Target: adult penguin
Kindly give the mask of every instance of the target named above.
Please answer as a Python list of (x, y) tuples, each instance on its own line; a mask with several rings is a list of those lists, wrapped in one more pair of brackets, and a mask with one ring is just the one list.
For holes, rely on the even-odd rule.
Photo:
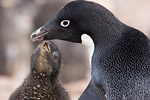
[(77, 43), (81, 43), (81, 35), (85, 33), (89, 35), (93, 40), (95, 45), (95, 49), (92, 58), (92, 73), (91, 71), (92, 76), (91, 80), (87, 88), (78, 100), (106, 100), (104, 99), (111, 100), (150, 100), (150, 41), (148, 37), (138, 30), (128, 26), (124, 24), (120, 21), (108, 10), (102, 6), (94, 2), (84, 1), (79, 0), (71, 2), (64, 7), (56, 16), (34, 32), (32, 33), (31, 38), (33, 41), (42, 40), (60, 39)]

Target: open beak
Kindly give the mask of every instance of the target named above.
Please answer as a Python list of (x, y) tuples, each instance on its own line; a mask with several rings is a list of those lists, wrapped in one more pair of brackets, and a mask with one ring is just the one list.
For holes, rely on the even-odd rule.
[(42, 27), (40, 27), (40, 28), (36, 30), (32, 33), (30, 38), (33, 42), (43, 40), (44, 35), (50, 32), (50, 30)]
[(48, 42), (44, 41), (46, 42), (42, 42), (44, 43), (41, 45), (42, 50), (45, 50), (50, 53), (48, 54), (51, 54), (51, 47), (50, 47)]

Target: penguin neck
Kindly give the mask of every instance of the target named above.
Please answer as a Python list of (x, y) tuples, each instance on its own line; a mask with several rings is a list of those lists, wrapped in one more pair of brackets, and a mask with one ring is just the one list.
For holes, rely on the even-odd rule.
[[(88, 30), (87, 35), (89, 35), (92, 39), (94, 43), (95, 49), (97, 48), (101, 50), (99, 51), (102, 51), (108, 47), (120, 38), (121, 36), (122, 31), (124, 27), (124, 24), (120, 23), (122, 22), (116, 21), (116, 23), (112, 22), (105, 23), (105, 22), (99, 25), (100, 24), (93, 23), (94, 24), (89, 27), (89, 32)], [(98, 21), (96, 22), (98, 23)], [(99, 23), (101, 23), (100, 21)]]
[(39, 79), (44, 80), (49, 79), (50, 78), (50, 74), (47, 72), (39, 72), (36, 70), (32, 71), (31, 72), (31, 78), (39, 80)]
[(120, 37), (122, 32), (125, 25), (121, 22), (107, 9), (101, 5), (98, 5), (94, 3), (89, 2), (82, 4), (86, 7), (82, 8), (81, 7), (83, 13), (80, 14), (78, 19), (79, 23), (79, 28), (85, 33), (91, 37), (95, 45), (95, 47), (104, 48), (114, 41), (116, 41), (117, 38)]

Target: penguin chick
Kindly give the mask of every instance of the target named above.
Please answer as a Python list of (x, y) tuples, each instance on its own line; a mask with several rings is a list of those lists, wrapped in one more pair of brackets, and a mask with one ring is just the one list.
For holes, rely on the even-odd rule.
[(57, 47), (54, 43), (50, 42), (44, 42), (38, 46), (34, 52), (31, 58), (31, 67), (30, 72), (26, 79), (24, 81), (22, 85), (10, 96), (9, 100), (70, 100), (67, 93), (63, 87), (62, 87), (58, 78), (59, 73), (61, 68), (61, 56), (59, 51)]

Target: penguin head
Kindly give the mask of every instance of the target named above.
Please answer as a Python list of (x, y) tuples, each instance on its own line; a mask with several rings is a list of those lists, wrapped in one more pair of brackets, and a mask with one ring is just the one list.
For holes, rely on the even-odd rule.
[(31, 58), (31, 69), (37, 72), (42, 72), (40, 73), (45, 72), (51, 74), (57, 74), (59, 72), (61, 65), (61, 56), (56, 45), (54, 43), (45, 41), (46, 42), (41, 43), (35, 50)]
[[(46, 40), (57, 39), (64, 40), (77, 43), (81, 43), (82, 42), (81, 39), (82, 34), (88, 34), (92, 38), (96, 38), (98, 41), (101, 40), (101, 42), (110, 41), (111, 38), (116, 36), (116, 35), (118, 32), (118, 30), (121, 30), (123, 24), (107, 9), (101, 5), (93, 2), (81, 0), (77, 0), (79, 1), (73, 1), (69, 3), (53, 18), (31, 34), (31, 40), (33, 41)], [(104, 41), (102, 40), (105, 39)]]
[(84, 13), (84, 10), (82, 10), (82, 5), (84, 1), (80, 0), (78, 1), (74, 1), (68, 4), (63, 8), (62, 9), (54, 18), (47, 22), (41, 27), (33, 32), (31, 35), (31, 40), (33, 41), (46, 40), (57, 39), (64, 40), (72, 42), (81, 43), (81, 35), (84, 34), (84, 30), (81, 28), (84, 24), (82, 20), (84, 17), (80, 15)]

